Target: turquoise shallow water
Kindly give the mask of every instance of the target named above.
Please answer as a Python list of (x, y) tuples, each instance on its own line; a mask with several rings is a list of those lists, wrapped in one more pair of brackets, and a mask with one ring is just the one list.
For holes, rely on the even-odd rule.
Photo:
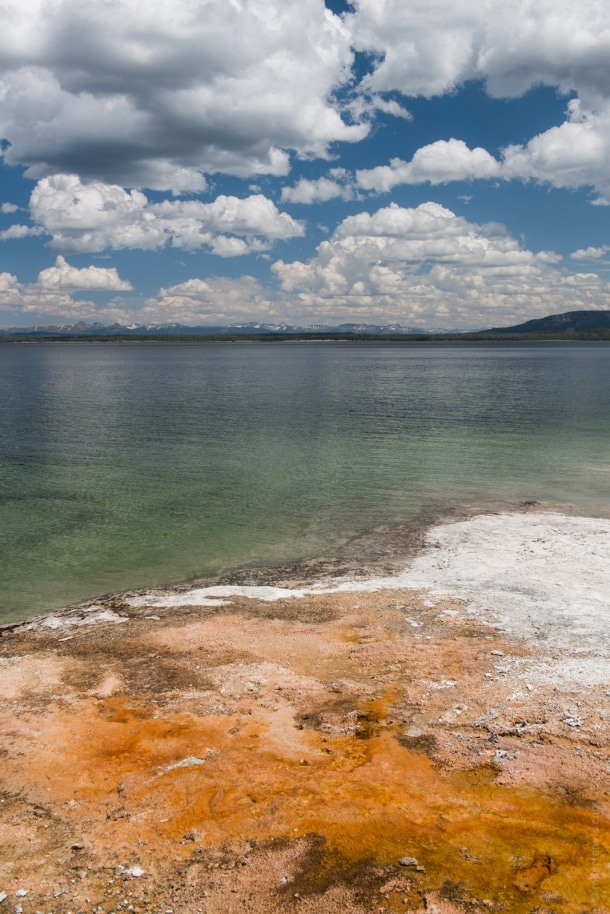
[(569, 503), (588, 513), (606, 512), (610, 506), (610, 347), (603, 344), (401, 344), (293, 343), (287, 344), (57, 343), (0, 345), (0, 621), (27, 617), (103, 593), (211, 576), (242, 567), (279, 565), (331, 551), (350, 537), (385, 524), (406, 523), (429, 512), (466, 502), (515, 504), (525, 499)]

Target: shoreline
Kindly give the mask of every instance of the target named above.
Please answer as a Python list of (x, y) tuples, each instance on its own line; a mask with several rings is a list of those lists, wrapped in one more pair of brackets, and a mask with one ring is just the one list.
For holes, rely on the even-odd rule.
[(202, 914), (305, 912), (435, 911), (439, 914), (610, 911), (610, 625), (610, 520), (559, 514), (532, 504), (509, 514), (478, 515), (431, 527), (403, 572), (334, 581), (328, 567), (316, 586), (294, 578), (257, 587), (247, 583), (117, 594), (2, 629), (0, 674), (4, 825), (0, 825), (0, 889), (27, 914), (131, 910), (136, 912)]
[[(481, 511), (479, 506), (462, 506), (402, 525), (357, 535), (329, 556), (273, 567), (260, 567), (238, 570), (213, 579), (126, 590), (82, 601), (45, 614), (0, 625), (0, 634), (16, 630), (58, 629), (65, 625), (111, 621), (103, 616), (116, 606), (170, 610), (188, 607), (224, 607), (235, 597), (267, 602), (311, 596), (401, 590), (419, 593), (434, 601), (450, 598), (469, 603), (469, 613), (521, 640), (541, 637), (538, 629), (548, 621), (536, 616), (553, 611), (561, 624), (544, 636), (553, 640), (564, 633), (563, 648), (575, 649), (568, 630), (580, 626), (579, 637), (591, 638), (610, 655), (610, 626), (605, 625), (604, 613), (610, 614), (610, 573), (606, 569), (610, 559), (610, 511), (584, 515), (570, 506), (523, 502), (518, 508)], [(495, 613), (485, 610), (490, 601), (496, 608)], [(359, 559), (366, 550), (366, 564)], [(590, 625), (584, 625), (589, 610)]]
[(149, 586), (138, 586), (92, 595), (34, 615), (0, 621), (0, 634), (26, 624), (33, 624), (48, 618), (64, 616), (91, 605), (112, 603), (127, 598), (165, 593), (180, 594), (200, 588), (226, 586), (259, 586), (314, 587), (321, 582), (350, 581), (359, 582), (381, 577), (388, 578), (399, 576), (408, 564), (424, 550), (426, 537), (436, 529), (466, 521), (482, 515), (505, 516), (528, 516), (534, 513), (553, 514), (610, 521), (610, 505), (529, 500), (515, 501), (501, 499), (480, 501), (472, 500), (425, 506), (416, 516), (405, 522), (394, 522), (359, 531), (345, 538), (324, 553), (270, 565), (242, 565), (216, 574)]

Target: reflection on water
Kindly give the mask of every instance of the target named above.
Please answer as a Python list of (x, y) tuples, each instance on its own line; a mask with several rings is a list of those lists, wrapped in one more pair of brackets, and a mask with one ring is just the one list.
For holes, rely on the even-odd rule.
[(403, 524), (465, 502), (513, 504), (522, 500), (569, 502), (590, 513), (609, 508), (610, 348), (602, 344), (186, 344), (59, 344), (6, 344), (0, 347), (0, 609), (3, 619), (23, 617), (112, 590), (214, 575), (237, 567), (280, 564), (319, 555), (381, 524)]

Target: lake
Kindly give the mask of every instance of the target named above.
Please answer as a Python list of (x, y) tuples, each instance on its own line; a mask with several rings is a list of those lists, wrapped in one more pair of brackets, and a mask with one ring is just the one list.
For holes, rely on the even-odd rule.
[[(390, 536), (394, 525), (418, 524), (463, 509), (510, 508), (529, 500), (569, 505), (582, 513), (607, 515), (610, 508), (610, 345), (591, 343), (76, 343), (1, 344), (0, 349), (0, 621), (20, 619), (109, 592), (214, 577), (240, 569), (277, 567), (333, 554), (355, 538)], [(366, 565), (366, 547), (359, 558)]]

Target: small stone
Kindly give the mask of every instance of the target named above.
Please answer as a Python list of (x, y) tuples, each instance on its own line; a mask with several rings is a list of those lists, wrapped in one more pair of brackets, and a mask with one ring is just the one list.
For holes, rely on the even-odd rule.
[(415, 857), (405, 856), (398, 861), (400, 866), (407, 867), (418, 867), (419, 865), (418, 861)]
[(23, 907), (20, 905), (15, 905), (14, 910), (14, 914), (23, 914)]
[(504, 656), (504, 652), (503, 652), (500, 650), (492, 650), (490, 653), (492, 654), (490, 655), (502, 657)]
[(139, 878), (145, 875), (146, 871), (139, 866), (134, 866), (126, 870), (127, 874), (135, 878)]
[(20, 889), (16, 891), (16, 897), (26, 897), (28, 894), (28, 890), (24, 889)]
[(71, 845), (71, 849), (74, 850), (79, 851), (77, 850), (82, 850), (85, 848), (85, 844), (83, 842), (77, 841), (79, 842), (75, 842)]
[(563, 718), (563, 723), (564, 723), (573, 728), (582, 726), (585, 721), (585, 719), (581, 717), (577, 716), (567, 716)]
[(5, 901), (7, 897), (7, 893), (3, 891), (1, 891), (0, 894), (0, 903), (1, 903)]

